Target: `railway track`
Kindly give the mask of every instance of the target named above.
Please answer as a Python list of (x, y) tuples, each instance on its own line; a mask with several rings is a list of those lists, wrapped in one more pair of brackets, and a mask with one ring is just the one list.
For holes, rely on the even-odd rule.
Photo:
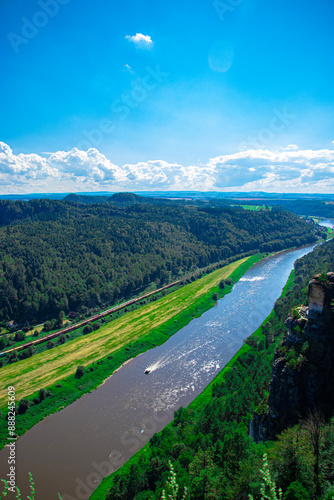
[(108, 309), (94, 316), (57, 331), (50, 334), (34, 340), (28, 342), (19, 346), (13, 347), (4, 351), (0, 353), (0, 358), (5, 356), (5, 355), (15, 351), (20, 351), (28, 348), (48, 341), (56, 338), (61, 335), (66, 334), (83, 326), (87, 324), (102, 318), (120, 310), (126, 307), (139, 302), (153, 295), (157, 294), (162, 291), (168, 289), (189, 279), (189, 277), (185, 277), (180, 280), (176, 281), (158, 289), (134, 299), (132, 299), (123, 303)]

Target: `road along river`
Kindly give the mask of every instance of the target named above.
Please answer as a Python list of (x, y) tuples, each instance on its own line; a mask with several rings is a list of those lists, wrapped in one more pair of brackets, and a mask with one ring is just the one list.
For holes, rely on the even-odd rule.
[[(103, 477), (116, 469), (126, 461), (156, 433), (172, 420), (174, 411), (181, 406), (187, 406), (208, 384), (241, 347), (245, 338), (255, 331), (271, 311), (284, 286), (296, 260), (314, 249), (314, 245), (300, 249), (282, 252), (271, 257), (266, 258), (252, 267), (233, 288), (232, 292), (217, 302), (216, 306), (192, 321), (163, 344), (131, 360), (106, 380), (102, 386), (59, 412), (46, 418), (17, 440), (16, 444), (17, 462), (17, 484), (23, 493), (28, 493), (28, 472), (32, 472), (35, 482), (37, 500), (58, 500), (57, 492), (61, 493), (64, 500), (87, 500)], [(0, 452), (0, 477), (4, 479), (9, 471), (7, 447)], [(150, 370), (149, 376), (144, 374), (145, 370)]]

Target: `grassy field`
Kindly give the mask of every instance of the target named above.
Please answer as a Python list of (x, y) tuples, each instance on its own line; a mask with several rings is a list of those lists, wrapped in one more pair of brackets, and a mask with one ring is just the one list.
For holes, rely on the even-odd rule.
[(6, 388), (10, 385), (16, 387), (17, 400), (30, 395), (42, 388), (54, 383), (74, 374), (78, 365), (90, 365), (130, 343), (146, 335), (148, 331), (153, 330), (175, 317), (184, 309), (190, 306), (204, 296), (219, 283), (220, 279), (225, 279), (243, 263), (249, 259), (245, 258), (217, 270), (201, 279), (189, 284), (173, 293), (164, 297), (157, 301), (146, 305), (138, 310), (131, 312), (90, 334), (74, 340), (67, 344), (4, 367), (0, 371), (1, 377), (0, 408), (4, 408), (7, 404), (6, 397)]

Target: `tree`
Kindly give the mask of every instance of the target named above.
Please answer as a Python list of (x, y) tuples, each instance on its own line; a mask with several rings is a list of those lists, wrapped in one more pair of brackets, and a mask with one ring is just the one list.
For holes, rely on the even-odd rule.
[(302, 421), (302, 425), (304, 429), (308, 432), (313, 449), (314, 457), (315, 455), (314, 470), (316, 492), (316, 497), (319, 498), (320, 496), (319, 466), (320, 448), (320, 444), (324, 422), (323, 418), (321, 414), (318, 410), (313, 410), (315, 411), (309, 413), (306, 419)]
[[(169, 467), (170, 475), (167, 480), (165, 488), (162, 493), (161, 499), (164, 500), (177, 500), (178, 493), (179, 489), (179, 485), (177, 483), (173, 465), (172, 464), (170, 460), (169, 462)], [(187, 490), (185, 487), (184, 493), (182, 497), (182, 500), (186, 499), (187, 497)], [(167, 496), (166, 494), (167, 491)]]
[(27, 410), (29, 406), (29, 401), (26, 399), (22, 399), (19, 403), (18, 408), (18, 412), (20, 415), (24, 414)]
[[(261, 500), (282, 500), (282, 491), (279, 487), (278, 491), (276, 490), (276, 486), (274, 481), (272, 480), (269, 468), (267, 455), (265, 453), (263, 456), (263, 466), (260, 471), (262, 478), (262, 482), (260, 490), (261, 496)], [(250, 494), (249, 496), (249, 500), (254, 500)]]
[(26, 339), (26, 335), (23, 331), (19, 331), (15, 333), (14, 340), (17, 342), (21, 342), (25, 340)]
[(283, 496), (283, 500), (310, 500), (310, 497), (308, 491), (297, 481), (292, 483), (291, 483), (286, 491)]
[(191, 493), (196, 499), (201, 500), (205, 500), (210, 490), (210, 487), (215, 480), (214, 475), (215, 477), (216, 468), (214, 464), (213, 457), (213, 453), (211, 449), (205, 450), (200, 450), (195, 456), (189, 467), (189, 472), (192, 478), (192, 484)]
[(83, 330), (83, 334), (85, 335), (91, 333), (94, 329), (92, 325), (91, 324), (87, 324), (84, 328)]
[(43, 330), (46, 332), (50, 331), (52, 328), (52, 323), (49, 321), (47, 321), (44, 323)]
[(43, 388), (39, 390), (39, 401), (41, 402), (46, 398), (47, 394), (47, 392), (45, 388)]
[(75, 378), (79, 379), (84, 375), (85, 367), (81, 365), (79, 366), (78, 366), (75, 374)]

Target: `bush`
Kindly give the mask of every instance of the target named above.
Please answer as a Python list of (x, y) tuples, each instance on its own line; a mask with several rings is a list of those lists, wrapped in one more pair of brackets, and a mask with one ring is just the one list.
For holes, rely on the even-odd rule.
[(60, 335), (57, 341), (58, 344), (64, 344), (66, 341), (65, 337), (62, 333), (62, 335)]
[(49, 321), (47, 321), (44, 323), (43, 330), (46, 332), (50, 331), (52, 328), (52, 323)]
[(219, 283), (219, 287), (220, 289), (224, 289), (225, 288), (225, 284), (224, 280), (221, 280)]
[(19, 331), (15, 333), (14, 339), (16, 342), (20, 342), (25, 340), (26, 339), (26, 335), (23, 331)]
[(283, 497), (283, 500), (308, 500), (311, 498), (310, 497), (306, 489), (297, 481), (290, 484)]
[(85, 367), (81, 365), (77, 368), (75, 375), (75, 378), (79, 379), (84, 375)]
[(19, 403), (18, 408), (18, 412), (20, 415), (24, 414), (27, 410), (29, 406), (29, 401), (26, 399), (22, 399)]
[(44, 400), (46, 398), (47, 394), (47, 393), (46, 389), (43, 388), (39, 390), (39, 400), (40, 402)]
[(245, 343), (252, 347), (257, 347), (259, 338), (260, 337), (252, 335), (248, 337), (244, 341)]
[(229, 286), (233, 285), (232, 284), (232, 279), (231, 278), (227, 278), (225, 281), (225, 284)]
[(93, 330), (93, 326), (91, 324), (87, 324), (84, 328), (83, 330), (83, 334), (85, 335), (91, 333)]
[(49, 349), (52, 349), (54, 346), (55, 345), (54, 342), (50, 341), (48, 341), (46, 346), (48, 350)]
[(214, 293), (212, 296), (212, 298), (215, 302), (216, 301), (218, 300), (218, 293)]

